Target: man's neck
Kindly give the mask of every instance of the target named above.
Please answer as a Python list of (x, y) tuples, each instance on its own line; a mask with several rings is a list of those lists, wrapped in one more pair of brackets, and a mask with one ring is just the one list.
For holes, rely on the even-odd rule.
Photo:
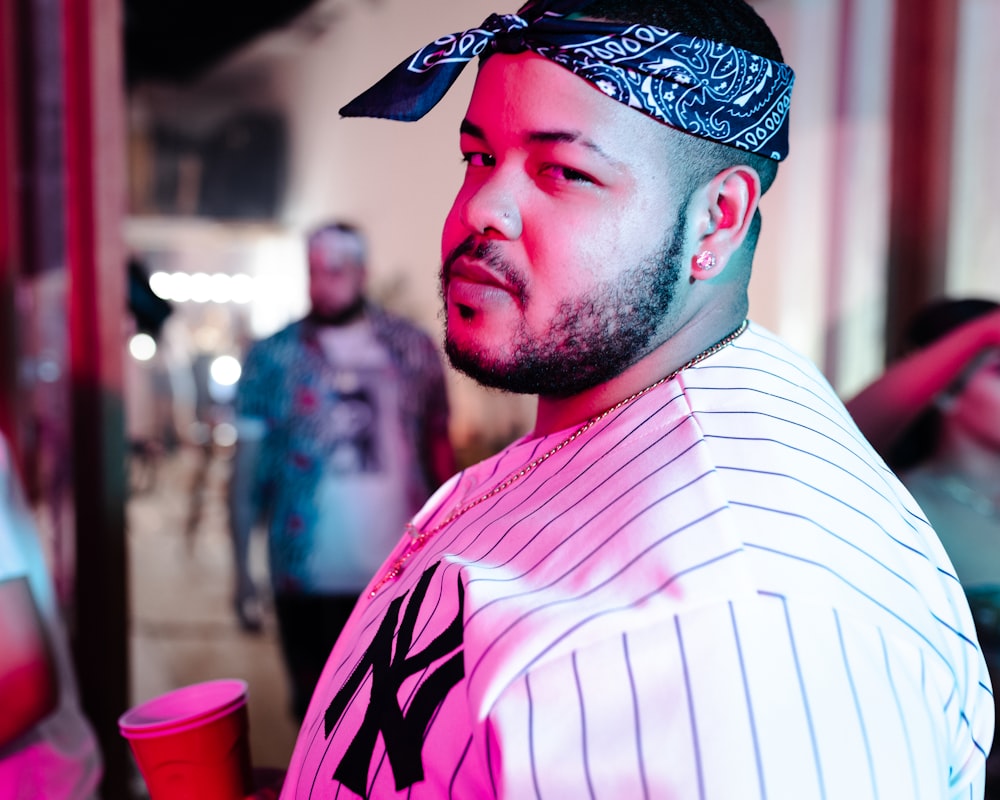
[(359, 298), (356, 302), (345, 308), (335, 312), (321, 312), (314, 308), (310, 312), (307, 318), (310, 322), (318, 327), (344, 327), (359, 321), (365, 316), (366, 305), (363, 298)]
[(542, 436), (582, 424), (683, 367), (700, 354), (710, 349), (736, 329), (742, 321), (721, 317), (714, 320), (702, 320), (700, 324), (686, 325), (671, 335), (665, 342), (614, 378), (588, 390), (567, 398), (539, 396), (533, 436)]

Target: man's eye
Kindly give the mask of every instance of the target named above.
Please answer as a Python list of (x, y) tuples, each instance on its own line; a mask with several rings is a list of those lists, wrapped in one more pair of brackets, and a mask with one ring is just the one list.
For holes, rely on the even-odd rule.
[(553, 164), (544, 167), (542, 172), (557, 180), (571, 182), (594, 183), (594, 179), (585, 173), (566, 166)]
[(490, 167), (495, 166), (495, 157), (489, 154), (482, 152), (467, 152), (463, 154), (463, 160), (467, 165), (475, 167)]

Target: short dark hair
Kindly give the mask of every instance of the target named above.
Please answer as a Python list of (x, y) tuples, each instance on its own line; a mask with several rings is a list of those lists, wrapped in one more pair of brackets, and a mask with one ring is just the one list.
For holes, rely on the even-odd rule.
[(931, 302), (920, 309), (910, 320), (905, 330), (904, 341), (906, 349), (914, 349), (926, 347), (956, 329), (980, 317), (988, 314), (1000, 308), (1000, 303), (991, 299), (979, 298), (943, 298)]
[(622, 23), (652, 25), (672, 31), (731, 45), (774, 61), (783, 62), (781, 50), (769, 27), (751, 6), (742, 0), (595, 0), (591, 3), (581, 3), (580, 15)]
[(362, 265), (367, 261), (367, 243), (366, 238), (360, 227), (352, 223), (345, 221), (332, 221), (318, 226), (310, 230), (307, 234), (307, 245), (311, 247), (314, 241), (325, 233), (339, 233), (349, 235), (355, 238), (359, 245), (361, 256), (360, 260)]
[[(981, 298), (942, 298), (926, 304), (911, 317), (904, 332), (902, 355), (928, 346), (950, 333), (980, 317), (995, 311), (1000, 305), (997, 301)], [(918, 416), (903, 432), (892, 446), (886, 458), (890, 466), (897, 471), (911, 469), (932, 456), (939, 440), (942, 425), (941, 412), (932, 405), (922, 411)], [(972, 371), (980, 364), (978, 356), (971, 359), (945, 393), (958, 393), (963, 389)]]
[[(580, 16), (597, 18), (620, 23), (653, 25), (672, 31), (727, 44), (778, 62), (783, 62), (783, 56), (777, 41), (765, 21), (743, 0), (596, 0), (581, 4)], [(762, 192), (767, 191), (776, 176), (778, 164), (774, 159), (685, 133), (683, 137), (678, 137), (680, 150), (677, 157), (688, 167), (692, 182), (698, 183), (706, 181), (722, 170), (739, 163), (752, 167), (760, 175)]]

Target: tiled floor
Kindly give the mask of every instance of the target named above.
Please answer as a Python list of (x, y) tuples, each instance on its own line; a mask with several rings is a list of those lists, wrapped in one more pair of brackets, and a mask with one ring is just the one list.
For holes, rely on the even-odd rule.
[[(284, 669), (277, 646), (274, 617), (266, 602), (264, 629), (258, 636), (240, 631), (231, 609), (232, 562), (223, 495), (229, 466), (224, 458), (215, 458), (200, 476), (198, 454), (194, 450), (175, 453), (160, 463), (152, 489), (133, 494), (128, 507), (130, 572), (132, 700), (135, 704), (166, 691), (201, 680), (226, 677), (242, 678), (249, 683), (249, 704), (251, 755), (255, 767), (285, 767), (298, 729), (287, 710), (288, 697)], [(250, 562), (262, 588), (266, 585), (266, 558), (261, 534), (253, 542)], [(191, 486), (201, 486), (203, 503), (192, 536), (185, 535), (192, 499)]]

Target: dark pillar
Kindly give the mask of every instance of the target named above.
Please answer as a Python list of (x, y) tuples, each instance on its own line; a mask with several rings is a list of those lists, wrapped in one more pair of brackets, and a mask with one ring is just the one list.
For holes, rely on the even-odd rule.
[(76, 614), (76, 663), (84, 709), (98, 733), (107, 767), (101, 795), (110, 798), (127, 798), (128, 751), (117, 729), (117, 718), (127, 707), (129, 697), (126, 564), (124, 510), (125, 496), (122, 373), (125, 254), (120, 232), (125, 209), (124, 150), (124, 94), (121, 64), (121, 20), (118, 0), (61, 0), (64, 49), (66, 192), (66, 254), (70, 291), (68, 296), (72, 419), (72, 442), (77, 551)]
[(894, 19), (894, 49), (892, 75), (889, 250), (887, 328), (887, 354), (890, 359), (898, 352), (902, 329), (916, 309), (943, 292), (948, 242), (953, 112), (958, 14), (958, 0), (896, 0)]
[(17, 276), (20, 270), (19, 235), (20, 218), (18, 213), (17, 184), (16, 68), (17, 23), (14, 4), (0, 2), (0, 429), (7, 437), (16, 454), (19, 446), (16, 434), (17, 367), (16, 322), (15, 298)]

